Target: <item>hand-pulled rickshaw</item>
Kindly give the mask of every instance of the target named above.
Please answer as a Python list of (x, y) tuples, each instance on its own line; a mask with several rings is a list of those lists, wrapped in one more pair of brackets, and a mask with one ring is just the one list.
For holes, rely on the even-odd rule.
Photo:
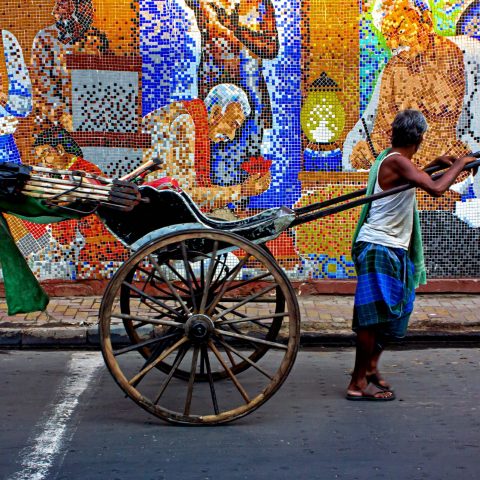
[[(299, 345), (300, 329), (300, 313), (294, 290), (288, 278), (264, 244), (278, 237), (284, 230), (414, 187), (406, 185), (379, 194), (366, 196), (366, 189), (300, 208), (273, 208), (244, 219), (225, 221), (206, 216), (185, 192), (173, 185), (160, 189), (147, 185), (138, 186), (131, 182), (143, 175), (155, 162), (147, 163), (119, 181), (82, 173), (34, 167), (22, 189), (24, 194), (43, 199), (53, 205), (86, 211), (91, 205), (107, 227), (132, 253), (111, 279), (103, 296), (99, 314), (99, 330), (103, 357), (112, 375), (125, 394), (143, 408), (159, 418), (178, 424), (223, 424), (249, 414), (266, 402), (281, 386), (293, 366)], [(85, 182), (87, 177), (96, 178), (97, 186)], [(471, 169), (479, 166), (479, 159), (464, 168)], [(440, 168), (433, 167), (429, 173), (437, 172)]]

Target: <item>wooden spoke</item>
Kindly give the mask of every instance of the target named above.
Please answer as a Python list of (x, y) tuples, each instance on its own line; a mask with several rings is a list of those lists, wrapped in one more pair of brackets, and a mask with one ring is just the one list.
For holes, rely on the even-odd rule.
[[(225, 269), (227, 269), (227, 274), (228, 272), (228, 268), (226, 260), (228, 255), (224, 254), (221, 256), (224, 257), (224, 261), (222, 263), (222, 267), (216, 276), (216, 277), (212, 283), (212, 291), (215, 291), (219, 284), (223, 281), (223, 277), (222, 276)], [(220, 258), (219, 256), (217, 264), (220, 263)]]
[(215, 333), (236, 338), (245, 340), (254, 343), (256, 343), (284, 350), (288, 350), (288, 346), (286, 345), (257, 338), (233, 332), (229, 332), (224, 330), (215, 329)]
[(129, 352), (137, 350), (146, 346), (149, 346), (161, 342), (163, 342), (168, 339), (175, 337), (179, 335), (178, 331), (177, 333), (173, 333), (165, 336), (147, 340), (115, 351), (112, 353), (116, 356), (122, 355)]
[[(229, 329), (229, 331), (233, 331), (233, 332), (238, 334), (242, 334), (242, 331), (235, 325), (230, 324), (225, 327)], [(258, 345), (252, 342), (246, 342), (252, 347), (254, 351), (258, 348)]]
[[(241, 333), (241, 329), (240, 331), (233, 322), (225, 323), (224, 322), (228, 322), (226, 320), (222, 322), (223, 321), (215, 322), (217, 326), (225, 324), (227, 325), (227, 328), (229, 328), (235, 332), (237, 333)], [(232, 311), (231, 314), (241, 318), (242, 319), (249, 319), (248, 315), (236, 311)], [(270, 326), (264, 325), (258, 322), (251, 322), (259, 326), (268, 330), (270, 329)], [(218, 308), (226, 309), (227, 307), (224, 306), (218, 303), (216, 311), (216, 315), (217, 314), (222, 312), (218, 312)], [(249, 342), (253, 348), (253, 349), (257, 349), (257, 345), (251, 342)], [(243, 320), (246, 321), (250, 321), (248, 320)]]
[[(235, 297), (223, 297), (222, 300), (223, 303), (233, 303), (241, 301), (246, 297), (237, 296)], [(257, 298), (254, 303), (263, 304), (272, 304), (276, 303), (276, 298)]]
[(173, 317), (167, 313), (156, 306), (149, 303), (148, 299), (141, 297), (136, 297), (140, 299), (140, 303), (157, 313), (160, 315), (155, 318), (161, 318), (166, 317), (171, 318), (175, 318), (177, 317)]
[(199, 285), (190, 263), (188, 259), (188, 255), (186, 247), (185, 242), (182, 242), (181, 245), (182, 258), (183, 260), (184, 266), (186, 273), (187, 278), (193, 289), (193, 285), (195, 285), (195, 287), (198, 291), (200, 289), (200, 285)]
[[(165, 294), (169, 297), (170, 294), (168, 290), (165, 290), (161, 288), (157, 285), (156, 284), (152, 284), (153, 287)], [(175, 288), (183, 293), (188, 295), (190, 293), (186, 290), (178, 286)], [(164, 281), (165, 276), (161, 278), (158, 277), (154, 274), (152, 278), (158, 281)], [(138, 267), (138, 270), (143, 272), (144, 273), (149, 274), (148, 270)], [(170, 267), (166, 262), (164, 265)], [(172, 270), (171, 267), (170, 270)]]
[(186, 245), (185, 247), (185, 242), (181, 242), (181, 249), (183, 261), (187, 279), (187, 281), (186, 285), (188, 286), (190, 293), (190, 297), (192, 302), (193, 308), (194, 311), (197, 312), (197, 305), (192, 281), (189, 267), (190, 267), (187, 256)]
[[(282, 312), (280, 313), (274, 313), (265, 315), (261, 315), (253, 317), (250, 317), (241, 315), (241, 319), (225, 320), (221, 320), (215, 323), (220, 326), (231, 324), (235, 324), (247, 322), (252, 322), (258, 325), (264, 327), (268, 326), (258, 323), (259, 320), (265, 320), (277, 318), (282, 318), (290, 314), (287, 312)], [(237, 312), (232, 312), (235, 313)]]
[(188, 308), (185, 303), (166, 276), (162, 273), (160, 267), (153, 257), (153, 255), (149, 255), (149, 258), (156, 271), (161, 278), (167, 285), (171, 293), (178, 302), (179, 302), (183, 309), (186, 314), (190, 313)]
[(202, 357), (206, 368), (210, 391), (211, 396), (215, 414), (217, 415), (219, 414), (219, 410), (213, 378), (208, 354), (208, 350), (206, 346), (202, 344)]
[[(227, 354), (233, 369), (236, 365), (236, 363), (234, 358), (229, 350), (226, 350), (225, 353)], [(219, 340), (224, 340), (222, 336), (220, 335), (218, 335)]]
[(179, 322), (172, 321), (166, 320), (153, 319), (126, 314), (117, 313), (113, 313), (111, 318), (118, 318), (124, 320), (129, 320), (141, 322), (144, 322), (148, 324), (153, 324), (158, 325), (169, 326), (179, 328), (184, 328), (184, 324)]
[[(272, 324), (269, 325), (263, 324), (258, 321), (254, 320), (243, 320), (245, 321), (249, 321), (262, 328), (269, 329), (271, 325)], [(244, 319), (249, 319), (248, 315), (242, 313), (237, 311), (232, 311), (231, 314), (241, 318)], [(218, 324), (216, 325), (225, 324), (231, 324), (239, 323), (241, 322), (230, 321), (227, 323), (227, 320), (223, 321), (215, 322)], [(223, 306), (225, 305), (218, 304), (218, 307), (224, 309), (224, 310), (228, 308), (229, 307)], [(218, 314), (218, 308), (215, 313)], [(271, 318), (270, 314), (267, 318)]]
[[(165, 266), (171, 270), (184, 285), (188, 285), (189, 284), (188, 280), (183, 277), (178, 270), (167, 261), (167, 262), (164, 263)], [(190, 294), (189, 290), (184, 289), (184, 293), (188, 295)]]
[(251, 255), (247, 253), (231, 271), (224, 277), (223, 281), (223, 285), (216, 295), (207, 309), (207, 314), (210, 315), (222, 298), (228, 285), (236, 276), (251, 257)]
[(220, 353), (212, 341), (208, 342), (209, 347), (217, 358), (220, 363), (228, 374), (234, 384), (242, 396), (246, 403), (250, 402), (249, 396), (229, 367), (227, 365), (223, 359)]
[[(170, 293), (169, 291), (159, 287), (156, 283), (155, 284), (151, 284), (155, 289), (163, 293), (168, 296), (165, 298), (170, 298)], [(178, 290), (185, 295), (190, 295), (189, 291), (184, 288), (180, 287), (179, 285), (175, 285), (171, 282), (170, 282), (172, 286)], [(158, 276), (154, 275), (153, 278), (158, 281), (162, 281), (162, 279), (157, 277)]]
[(192, 361), (191, 365), (190, 376), (188, 384), (187, 395), (185, 403), (184, 411), (184, 415), (187, 416), (190, 414), (191, 403), (193, 395), (193, 391), (195, 379), (197, 364), (198, 360), (198, 356), (200, 348), (199, 346), (195, 346), (194, 351), (192, 355)]
[(170, 318), (178, 318), (178, 312), (171, 307), (167, 305), (167, 304), (139, 289), (133, 285), (127, 282), (123, 282), (124, 285), (137, 293), (142, 297), (147, 299), (163, 308), (169, 312), (174, 315), (170, 315), (165, 312), (159, 312)]
[(249, 358), (233, 347), (222, 340), (218, 339), (219, 343), (227, 350), (229, 350), (234, 353), (240, 358), (248, 363), (254, 368), (271, 380), (273, 380), (273, 377)]
[(157, 291), (164, 295), (162, 298), (160, 295), (151, 295), (155, 298), (166, 300), (171, 299), (171, 295), (169, 291), (159, 286), (158, 281), (159, 280), (161, 280), (153, 274), (150, 279), (149, 283), (145, 284), (145, 288), (143, 290), (144, 292), (147, 287), (147, 285), (153, 288)]
[(154, 273), (153, 270), (149, 271), (145, 269), (145, 270), (142, 271), (146, 274), (146, 278), (144, 282), (143, 283), (143, 288), (140, 290), (145, 291), (148, 285), (151, 281), (153, 277)]
[(268, 277), (272, 277), (270, 272), (266, 272), (266, 273), (251, 278), (243, 281), (241, 281), (227, 288), (224, 293), (226, 293), (233, 290), (238, 289), (250, 283), (258, 282)]
[(200, 262), (200, 286), (201, 290), (204, 290), (205, 284), (205, 269), (204, 260), (203, 258)]
[[(199, 313), (204, 313), (208, 296), (210, 292), (210, 288), (214, 272), (216, 270), (217, 262), (217, 252), (219, 243), (215, 240), (213, 247), (213, 249), (209, 266), (206, 279), (205, 280), (205, 285), (202, 287), (203, 291)], [(214, 261), (215, 258), (215, 263)]]
[(174, 362), (165, 380), (164, 381), (156, 398), (154, 401), (154, 404), (158, 404), (159, 401), (171, 380), (175, 372), (185, 356), (189, 348), (180, 348), (177, 357)]
[(143, 322), (140, 322), (133, 326), (133, 330), (134, 328), (135, 330), (142, 327), (143, 326), (147, 325), (149, 323), (141, 321)]
[(174, 351), (186, 342), (188, 341), (188, 338), (184, 336), (173, 345), (166, 350), (157, 358), (152, 362), (144, 368), (128, 382), (131, 385), (137, 384), (137, 382), (143, 378), (147, 373), (159, 363), (167, 357)]
[(278, 286), (275, 282), (274, 284), (264, 288), (260, 291), (253, 294), (245, 298), (231, 307), (228, 308), (221, 313), (221, 315), (215, 315), (213, 318), (214, 322), (220, 318), (223, 318), (225, 315), (254, 300), (259, 297), (264, 295), (272, 290)]
[[(167, 348), (172, 345), (170, 340), (174, 340), (170, 334), (172, 329), (169, 329), (166, 335), (162, 337), (160, 342), (155, 346), (152, 352), (146, 357), (145, 356), (146, 360), (139, 370), (142, 370), (156, 360), (165, 350)], [(136, 381), (133, 385), (134, 387), (139, 384), (143, 377)], [(179, 332), (174, 336), (178, 338), (178, 333)]]

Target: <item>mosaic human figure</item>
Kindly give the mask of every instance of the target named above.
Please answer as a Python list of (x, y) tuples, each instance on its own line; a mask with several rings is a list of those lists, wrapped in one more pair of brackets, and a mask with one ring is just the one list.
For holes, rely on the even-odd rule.
[[(377, 24), (393, 54), (382, 73), (378, 90), (372, 97), (378, 96), (371, 138), (374, 150), (379, 152), (388, 146), (392, 122), (398, 112), (407, 108), (418, 109), (425, 115), (430, 127), (418, 152), (415, 156), (415, 161), (424, 166), (433, 155), (446, 154), (458, 157), (466, 154), (472, 149), (457, 136), (457, 128), (462, 112), (466, 86), (464, 60), (461, 48), (447, 38), (435, 34), (430, 9), (417, 7), (409, 0), (380, 0), (380, 17)], [(352, 140), (351, 136), (346, 141), (345, 149), (349, 154), (351, 167), (358, 169), (369, 169), (374, 160), (372, 146), (363, 140), (354, 144), (350, 154), (348, 142)]]
[(24, 59), (21, 47), (15, 36), (10, 32), (6, 30), (2, 30), (2, 38), (5, 61), (8, 78), (8, 93), (3, 93), (3, 82), (1, 72), (0, 75), (0, 163), (7, 162), (21, 163), (20, 155), (13, 136), (20, 119), (25, 117), (30, 114), (32, 107), (32, 88), (28, 71)]
[(92, 0), (56, 0), (52, 13), (55, 18), (56, 23), (38, 32), (33, 41), (31, 60), (31, 68), (34, 99), (34, 120), (38, 126), (48, 121), (51, 125), (61, 126), (68, 131), (73, 131), (71, 88), (71, 76), (67, 64), (67, 56), (73, 53), (98, 54), (108, 53), (109, 49), (108, 39), (105, 34), (92, 25), (94, 14)]
[[(60, 223), (51, 224), (52, 235), (61, 246), (67, 247), (69, 253), (72, 253), (72, 245), (76, 242), (81, 244), (82, 248), (78, 248), (75, 260), (78, 267), (93, 268), (101, 262), (114, 261), (120, 261), (125, 250), (106, 229), (103, 224), (96, 215), (89, 215), (77, 220), (67, 220)], [(37, 137), (34, 144), (35, 153), (41, 164), (47, 167), (63, 170), (78, 170), (98, 175), (103, 175), (102, 171), (95, 165), (82, 158), (82, 150), (67, 131), (60, 127), (55, 127), (42, 131)], [(92, 179), (84, 180), (91, 183), (99, 183)]]
[(279, 50), (279, 42), (274, 9), (271, 0), (187, 0), (187, 3), (195, 12), (202, 39), (202, 47), (198, 78), (199, 98), (205, 98), (212, 87), (221, 83), (232, 83), (242, 88), (247, 94), (253, 113), (240, 130), (236, 141), (225, 144), (215, 144), (212, 149), (215, 165), (212, 172), (214, 182), (223, 185), (232, 185), (245, 179), (247, 175), (239, 166), (244, 160), (261, 157), (261, 147), (264, 130), (272, 127), (272, 108), (263, 69), (263, 61), (276, 58)]
[(179, 184), (203, 210), (208, 211), (223, 207), (229, 203), (261, 193), (267, 189), (272, 178), (268, 171), (253, 173), (241, 184), (229, 186), (213, 185), (211, 178), (211, 146), (223, 142), (233, 141), (238, 131), (251, 112), (247, 96), (240, 88), (232, 84), (220, 84), (211, 89), (204, 101), (198, 99), (180, 102), (176, 102), (156, 110), (144, 117), (142, 130), (152, 136), (152, 146), (144, 152), (144, 161), (159, 157), (163, 161), (160, 174), (175, 179)]

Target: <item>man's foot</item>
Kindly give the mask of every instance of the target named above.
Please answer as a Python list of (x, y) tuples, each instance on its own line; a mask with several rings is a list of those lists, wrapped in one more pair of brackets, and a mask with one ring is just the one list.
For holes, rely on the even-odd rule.
[(374, 385), (378, 388), (387, 391), (393, 391), (391, 386), (387, 381), (383, 379), (378, 371), (376, 372), (368, 373), (366, 374), (366, 378), (368, 383), (372, 383)]
[(368, 385), (363, 389), (361, 389), (350, 387), (347, 389), (346, 400), (360, 401), (364, 400), (371, 401), (390, 401), (395, 399), (395, 395), (393, 391), (383, 389), (378, 387), (372, 383), (368, 383)]

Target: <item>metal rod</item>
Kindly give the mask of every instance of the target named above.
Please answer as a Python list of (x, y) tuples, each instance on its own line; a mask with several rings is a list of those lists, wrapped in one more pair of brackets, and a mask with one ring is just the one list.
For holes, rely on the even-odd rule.
[[(323, 208), (356, 198), (366, 194), (368, 188), (363, 188), (363, 189), (326, 200), (327, 201), (318, 202), (302, 207), (294, 209), (295, 214), (300, 215)], [(440, 166), (434, 166), (425, 169), (424, 171), (429, 174), (435, 173), (445, 168), (446, 167)], [(478, 152), (471, 156), (480, 155)], [(466, 165), (465, 169), (468, 167)]]
[(66, 179), (35, 175), (31, 175), (30, 179), (32, 180), (55, 184), (58, 185), (63, 185), (73, 187), (78, 186), (84, 188), (96, 188), (100, 190), (110, 191), (113, 185), (100, 185), (88, 182), (83, 182), (78, 181), (78, 182), (71, 179)]
[(129, 201), (140, 199), (134, 193), (127, 193), (113, 189), (104, 190), (95, 188), (95, 186), (89, 187), (88, 186), (82, 187), (78, 187), (71, 185), (58, 184), (34, 180), (30, 180), (25, 183), (24, 190), (37, 191), (44, 193), (50, 193), (54, 194), (62, 193), (65, 195), (75, 192), (81, 194), (92, 194), (104, 196), (107, 199), (117, 199), (121, 202), (122, 200)]
[[(331, 199), (325, 202), (319, 202), (300, 209), (295, 209), (296, 218), (289, 226), (289, 228), (302, 224), (365, 204), (379, 199), (399, 193), (415, 187), (413, 184), (407, 184), (375, 194), (331, 208), (325, 208), (325, 206), (333, 205), (349, 199), (357, 197), (366, 193), (366, 189), (353, 193), (358, 194), (346, 199), (350, 194), (339, 197), (335, 199)], [(480, 159), (466, 165), (462, 171), (465, 171), (480, 167)], [(428, 173), (437, 172), (445, 167), (432, 167), (425, 170)], [(446, 172), (444, 171), (431, 177), (435, 179), (439, 178)], [(480, 152), (471, 155), (480, 158)]]
[(24, 189), (23, 192), (25, 195), (30, 196), (35, 198), (48, 199), (53, 199), (60, 201), (67, 202), (71, 202), (77, 200), (91, 200), (98, 201), (102, 203), (107, 203), (108, 198), (103, 196), (96, 195), (90, 194), (78, 194), (74, 192), (70, 192), (64, 195), (51, 194), (43, 192), (38, 191), (36, 188), (34, 192), (27, 189)]
[(35, 171), (41, 172), (58, 175), (64, 175), (82, 177), (87, 178), (91, 178), (100, 181), (104, 183), (112, 183), (113, 180), (106, 178), (102, 176), (98, 175), (77, 170), (61, 170), (44, 167), (36, 166), (31, 166), (32, 170)]
[(80, 197), (89, 197), (89, 195), (93, 195), (96, 197), (103, 198), (108, 201), (109, 197), (108, 192), (98, 192), (94, 190), (80, 190), (76, 189), (72, 191), (67, 191), (63, 188), (47, 184), (47, 185), (35, 182), (27, 182), (23, 189), (24, 193), (26, 191), (50, 194), (53, 196), (57, 194), (70, 195), (74, 194)]
[(120, 178), (120, 180), (125, 181), (131, 181), (152, 169), (153, 168), (163, 163), (163, 162), (160, 158), (156, 158), (146, 162), (135, 169), (131, 172), (127, 174)]

